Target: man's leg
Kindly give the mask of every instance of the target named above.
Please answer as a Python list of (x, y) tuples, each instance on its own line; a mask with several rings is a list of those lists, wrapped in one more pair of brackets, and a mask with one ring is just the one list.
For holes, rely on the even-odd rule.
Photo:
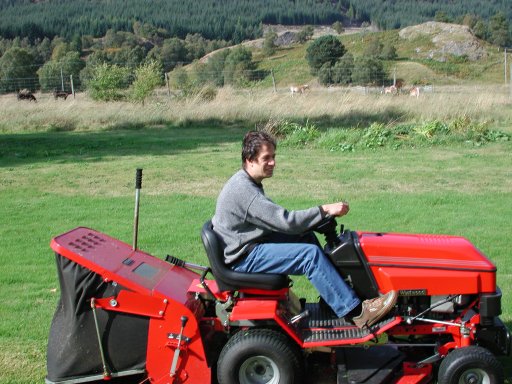
[(352, 290), (344, 281), (322, 251), (317, 245), (300, 243), (263, 243), (256, 246), (249, 255), (232, 267), (234, 271), (250, 273), (279, 273), (291, 275), (305, 275), (317, 289), (320, 295), (339, 317), (343, 317), (358, 305), (360, 301)]

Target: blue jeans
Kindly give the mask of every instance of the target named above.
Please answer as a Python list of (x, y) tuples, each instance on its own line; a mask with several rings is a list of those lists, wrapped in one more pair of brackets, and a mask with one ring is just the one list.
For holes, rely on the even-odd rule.
[(313, 234), (308, 238), (290, 235), (276, 234), (266, 239), (267, 242), (256, 245), (246, 257), (233, 265), (232, 269), (238, 272), (253, 273), (274, 273), (292, 275), (305, 275), (315, 287), (323, 299), (332, 309), (338, 317), (343, 317), (358, 305), (360, 301), (353, 291), (345, 282), (320, 247)]

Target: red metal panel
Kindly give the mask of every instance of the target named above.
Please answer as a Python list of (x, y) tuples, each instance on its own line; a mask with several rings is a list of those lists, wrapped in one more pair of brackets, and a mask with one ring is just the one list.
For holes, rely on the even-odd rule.
[(427, 295), (466, 294), (489, 292), (496, 292), (496, 266), (472, 244), (466, 238), (452, 236), (359, 232), (359, 241), (381, 291), (398, 290), (426, 290)]
[(276, 313), (278, 302), (274, 300), (258, 300), (244, 300), (238, 301), (237, 305), (234, 307), (230, 317), (230, 321), (245, 320), (249, 319), (252, 320), (273, 319), (276, 317)]
[(424, 235), (379, 233), (359, 232), (359, 239), (363, 250), (370, 264), (377, 265), (409, 266), (417, 268), (428, 267), (461, 270), (475, 270), (493, 272), (497, 270), (494, 264), (466, 239), (461, 237), (437, 235)]
[[(156, 384), (169, 384), (186, 382), (190, 384), (205, 384), (211, 382), (211, 371), (207, 364), (205, 352), (197, 320), (187, 308), (174, 302), (170, 302), (165, 312), (165, 316), (161, 319), (151, 318), (148, 339), (146, 368), (148, 373), (149, 381)], [(177, 343), (169, 335), (179, 335), (181, 328), (180, 316), (186, 316), (188, 320), (183, 332), (183, 336), (189, 338), (190, 342), (181, 342), (180, 351), (176, 374), (173, 378), (170, 374), (173, 357), (177, 348)]]
[(127, 313), (150, 317), (162, 317), (167, 306), (168, 300), (166, 299), (157, 298), (125, 290), (121, 290), (116, 297), (112, 297), (95, 299), (96, 306), (106, 310)]
[(114, 281), (131, 290), (147, 294), (151, 292), (157, 292), (176, 301), (183, 302), (187, 300), (187, 289), (193, 280), (199, 276), (195, 273), (186, 269), (177, 267), (140, 250), (135, 250), (129, 245), (95, 230), (83, 227), (78, 227), (73, 230), (54, 238), (50, 244), (54, 251), (102, 276), (106, 281)]
[(496, 292), (496, 276), (494, 272), (482, 272), (443, 270), (439, 269), (413, 268), (400, 268), (372, 266), (372, 270), (381, 291), (386, 292), (390, 290), (418, 290), (425, 289), (428, 295), (469, 294), (485, 292)]
[(430, 364), (419, 366), (415, 363), (405, 362), (403, 365), (403, 376), (398, 379), (395, 384), (425, 384), (430, 382), (432, 378), (432, 365)]

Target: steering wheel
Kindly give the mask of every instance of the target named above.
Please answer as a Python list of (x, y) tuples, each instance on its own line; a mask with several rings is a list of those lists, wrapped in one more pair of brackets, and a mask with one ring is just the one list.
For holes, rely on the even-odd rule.
[(320, 222), (310, 229), (321, 234), (325, 234), (332, 231), (336, 231), (336, 229), (337, 223), (335, 217), (330, 215), (326, 215)]

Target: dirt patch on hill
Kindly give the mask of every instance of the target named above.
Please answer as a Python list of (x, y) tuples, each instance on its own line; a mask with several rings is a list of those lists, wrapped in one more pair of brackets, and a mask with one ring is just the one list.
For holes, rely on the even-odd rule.
[(420, 57), (443, 61), (447, 61), (447, 55), (451, 55), (459, 57), (465, 56), (472, 61), (478, 60), (487, 56), (487, 52), (480, 41), (467, 26), (447, 23), (435, 22), (434, 21), (418, 25), (404, 28), (399, 32), (400, 38), (412, 41), (416, 40), (424, 42), (424, 38), (429, 38), (434, 47), (433, 49), (425, 49), (423, 43), (421, 47), (416, 48), (416, 52)]

